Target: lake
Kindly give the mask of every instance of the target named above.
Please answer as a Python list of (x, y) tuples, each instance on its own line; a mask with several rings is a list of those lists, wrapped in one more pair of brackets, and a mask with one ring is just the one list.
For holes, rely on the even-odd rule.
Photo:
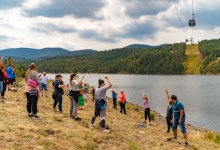
[[(143, 91), (147, 96), (149, 100), (150, 108), (154, 110), (164, 116), (166, 115), (166, 109), (168, 104), (167, 99), (165, 92), (165, 88), (169, 90), (170, 95), (177, 95), (178, 100), (182, 102), (184, 106), (186, 115), (186, 122), (192, 125), (201, 127), (215, 131), (220, 132), (220, 101), (220, 76), (214, 75), (128, 75), (108, 74), (109, 79), (111, 80), (113, 85), (112, 89), (114, 89), (118, 94), (122, 88), (125, 92), (128, 101), (134, 104), (143, 105), (143, 100), (140, 91)], [(104, 79), (104, 74), (85, 74), (85, 77), (83, 81), (90, 84), (90, 86), (98, 87), (98, 79), (100, 78)], [(69, 74), (62, 74), (64, 83), (65, 82), (66, 84), (69, 80)], [(54, 79), (55, 74), (47, 74), (49, 78)], [(110, 89), (107, 93), (108, 96), (112, 96), (111, 95)], [(79, 74), (81, 79), (82, 74)], [(104, 83), (107, 84), (107, 82)]]

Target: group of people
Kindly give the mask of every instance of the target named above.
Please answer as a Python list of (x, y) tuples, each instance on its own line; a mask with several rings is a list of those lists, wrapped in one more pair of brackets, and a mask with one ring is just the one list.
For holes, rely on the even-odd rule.
[(4, 55), (3, 57), (2, 55), (0, 62), (0, 102), (4, 102), (5, 97), (5, 93), (7, 89), (7, 85), (8, 87), (8, 91), (18, 91), (12, 86), (14, 85), (16, 80), (15, 81), (16, 76), (15, 71), (15, 67), (10, 64), (9, 63), (7, 69), (4, 64), (3, 66)]
[[(80, 90), (86, 90), (86, 88), (78, 88), (83, 86), (83, 80), (85, 76), (83, 75), (79, 81), (77, 81), (77, 74), (74, 73), (70, 75), (69, 83), (65, 85), (62, 80), (62, 76), (57, 74), (55, 80), (53, 83), (54, 91), (52, 96), (54, 100), (53, 109), (55, 110), (58, 102), (58, 107), (61, 114), (63, 114), (62, 105), (62, 95), (64, 94), (62, 88), (67, 87), (68, 89), (68, 96), (70, 100), (70, 118), (80, 122), (83, 118), (78, 117), (78, 102), (80, 94)], [(177, 139), (177, 128), (179, 124), (184, 137), (186, 147), (188, 144), (187, 139), (187, 135), (185, 125), (185, 117), (186, 117), (185, 113), (184, 108), (181, 102), (177, 100), (177, 98), (174, 94), (170, 97), (167, 90), (165, 90), (168, 100), (169, 104), (167, 108), (167, 118), (166, 116), (167, 124), (167, 129), (166, 133), (169, 133), (172, 127), (174, 137), (167, 140)], [(28, 71), (27, 71), (25, 76), (25, 80), (27, 84), (25, 88), (25, 94), (27, 98), (27, 108), (28, 116), (33, 117), (33, 119), (38, 119), (37, 112), (37, 104), (38, 98), (42, 97), (41, 92), (42, 88), (40, 88), (41, 82), (37, 75), (36, 66), (33, 62), (29, 67)], [(105, 85), (105, 81), (101, 79), (98, 80), (98, 87), (96, 88), (92, 87), (93, 99), (95, 102), (94, 113), (91, 118), (91, 127), (94, 127), (96, 118), (99, 116), (101, 117), (100, 125), (102, 128), (102, 132), (108, 133), (111, 130), (106, 129), (106, 105), (107, 107), (106, 94), (107, 90), (111, 88), (112, 84), (109, 78), (106, 75), (105, 78), (107, 81), (107, 85)], [(117, 109), (117, 98), (120, 98), (120, 108), (121, 106), (120, 112), (126, 114), (126, 98), (125, 94), (123, 90), (120, 91), (119, 97), (116, 92), (112, 89), (113, 108)], [(147, 116), (149, 120), (149, 125), (151, 125), (150, 108), (148, 99), (145, 93), (141, 92), (144, 102), (143, 101), (144, 111), (144, 119), (142, 123), (146, 123)], [(34, 87), (28, 85), (29, 79), (35, 80), (38, 86)], [(85, 94), (83, 99), (87, 99)], [(33, 93), (32, 90), (38, 91)]]

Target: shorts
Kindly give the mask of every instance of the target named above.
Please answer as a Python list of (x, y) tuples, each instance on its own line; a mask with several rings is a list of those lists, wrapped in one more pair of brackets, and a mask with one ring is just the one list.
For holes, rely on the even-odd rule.
[(0, 81), (0, 93), (4, 92), (3, 91), (3, 81)]
[(41, 83), (41, 90), (43, 90), (47, 91), (47, 84), (45, 84)]
[(11, 84), (12, 85), (14, 80), (12, 79), (14, 78), (8, 78), (8, 84)]
[(176, 119), (174, 118), (172, 129), (175, 130), (177, 130), (178, 125), (180, 125), (180, 128), (182, 133), (186, 133), (185, 122), (185, 116), (184, 118), (183, 116), (182, 121), (183, 122), (179, 123), (179, 119)]
[(86, 100), (87, 98), (87, 94), (84, 93), (83, 95), (83, 99)]

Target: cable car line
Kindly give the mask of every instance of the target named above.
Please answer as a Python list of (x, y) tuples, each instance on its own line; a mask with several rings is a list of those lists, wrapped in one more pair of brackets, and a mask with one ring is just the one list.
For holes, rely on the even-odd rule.
[(175, 0), (173, 0), (175, 6), (179, 19), (181, 26), (185, 35), (185, 39), (186, 38), (186, 34), (184, 30), (183, 25), (180, 18), (178, 10), (176, 6)]

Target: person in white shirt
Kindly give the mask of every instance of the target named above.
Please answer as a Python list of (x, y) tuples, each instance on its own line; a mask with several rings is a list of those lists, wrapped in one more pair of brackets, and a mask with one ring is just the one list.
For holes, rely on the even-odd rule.
[(43, 76), (42, 74), (40, 78), (41, 86), (41, 92), (43, 97), (43, 89), (45, 92), (46, 97), (47, 97), (48, 83), (48, 77), (46, 76), (46, 72), (43, 72)]

